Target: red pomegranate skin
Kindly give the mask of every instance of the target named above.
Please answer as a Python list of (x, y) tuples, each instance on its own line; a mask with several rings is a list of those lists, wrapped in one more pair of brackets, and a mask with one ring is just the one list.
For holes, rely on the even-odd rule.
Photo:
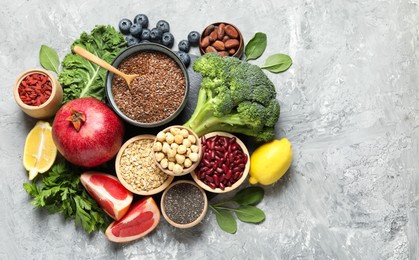
[[(124, 133), (124, 126), (122, 120), (107, 106), (95, 98), (89, 97), (87, 98), (79, 98), (71, 101), (63, 105), (56, 114), (52, 127), (52, 134), (53, 140), (59, 152), (69, 161), (74, 164), (84, 167), (95, 167), (112, 159), (117, 153), (122, 145)], [(85, 120), (82, 124), (78, 132), (71, 121), (65, 120), (71, 116), (74, 110), (81, 112), (85, 115)]]

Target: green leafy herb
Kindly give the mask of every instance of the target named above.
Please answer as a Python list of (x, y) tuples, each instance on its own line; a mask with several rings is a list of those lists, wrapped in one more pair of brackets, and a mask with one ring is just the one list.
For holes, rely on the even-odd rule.
[(265, 218), (265, 216), (264, 212), (260, 209), (254, 206), (246, 205), (241, 205), (235, 212), (237, 216), (241, 221), (251, 223), (258, 223), (262, 222)]
[(264, 195), (264, 190), (260, 187), (257, 186), (253, 187), (249, 187), (238, 192), (232, 199), (234, 201), (241, 205), (255, 205), (257, 204), (263, 199)]
[(229, 212), (234, 212), (239, 220), (243, 222), (252, 223), (256, 224), (261, 222), (265, 220), (265, 215), (263, 211), (255, 206), (254, 205), (258, 204), (263, 198), (264, 194), (264, 190), (260, 187), (247, 187), (237, 193), (232, 199), (223, 201), (215, 204), (210, 205), (211, 210), (215, 213), (217, 222), (220, 228), (224, 231), (232, 234), (236, 233), (237, 229), (237, 223), (235, 217)]
[(274, 73), (279, 73), (287, 70), (292, 64), (292, 60), (289, 55), (281, 54), (275, 54), (270, 56), (269, 56), (265, 62), (265, 64), (260, 67)]
[(105, 230), (111, 221), (105, 213), (90, 196), (80, 182), (80, 178), (81, 170), (67, 163), (60, 163), (54, 165), (48, 173), (46, 173), (40, 182), (25, 183), (23, 186), (27, 193), (33, 197), (32, 203), (37, 207), (42, 207), (47, 209), (50, 214), (57, 213), (61, 214), (66, 218), (74, 219), (76, 225), (81, 225), (90, 234), (92, 231)]
[(246, 61), (250, 60), (254, 60), (258, 58), (262, 55), (266, 48), (267, 44), (267, 38), (266, 34), (261, 32), (257, 32), (254, 36), (248, 43), (245, 47), (245, 49)]
[[(100, 100), (104, 100), (105, 96), (105, 86), (106, 70), (76, 54), (67, 54), (63, 60), (62, 65), (63, 68), (58, 79), (64, 90), (64, 97), (63, 104), (71, 100), (82, 97), (94, 97)], [(106, 62), (111, 63), (114, 59), (123, 49), (126, 45), (126, 42), (123, 36), (111, 26), (105, 26), (101, 25), (94, 28), (89, 35), (84, 31), (77, 40), (72, 44), (71, 49), (76, 45), (78, 45), (106, 61)]]
[(39, 53), (40, 63), (43, 68), (54, 72), (58, 75), (59, 73), (59, 65), (60, 63), (59, 58), (57, 52), (53, 49), (45, 45), (41, 45), (40, 51)]

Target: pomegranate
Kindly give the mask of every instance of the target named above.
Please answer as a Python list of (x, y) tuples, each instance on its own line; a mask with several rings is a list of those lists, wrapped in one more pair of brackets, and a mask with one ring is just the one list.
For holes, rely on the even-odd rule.
[(74, 164), (85, 167), (92, 167), (97, 166), (112, 159), (117, 153), (122, 145), (124, 133), (124, 126), (122, 120), (108, 107), (103, 103), (95, 98), (89, 97), (87, 98), (78, 98), (67, 103), (60, 108), (55, 117), (52, 127), (52, 134), (53, 140), (59, 152), (69, 161)]

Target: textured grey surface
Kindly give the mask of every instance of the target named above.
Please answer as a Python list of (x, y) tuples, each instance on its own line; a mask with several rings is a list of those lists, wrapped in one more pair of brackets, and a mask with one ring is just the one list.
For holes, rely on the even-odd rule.
[[(0, 12), (0, 60), (1, 90), (0, 123), (2, 180), (0, 184), (0, 259), (256, 259), (419, 259), (418, 239), (419, 219), (419, 119), (418, 36), (419, 12), (418, 1), (396, 0), (383, 0), (345, 1), (341, 0), (271, 1), (128, 1), (58, 1), (8, 0), (3, 2)], [(236, 235), (224, 234), (217, 226), (214, 215), (209, 213), (198, 227), (188, 230), (177, 230), (162, 221), (155, 232), (141, 240), (122, 245), (109, 243), (102, 233), (90, 236), (61, 217), (33, 209), (21, 185), (28, 180), (21, 163), (25, 136), (36, 121), (23, 115), (13, 100), (12, 89), (15, 78), (24, 70), (39, 66), (38, 55), (40, 44), (46, 44), (58, 50), (61, 59), (69, 50), (69, 45), (83, 31), (89, 31), (97, 24), (110, 24), (115, 26), (122, 17), (132, 18), (139, 12), (148, 14), (152, 24), (161, 19), (167, 19), (177, 40), (184, 38), (190, 30), (200, 30), (208, 24), (217, 21), (228, 21), (238, 26), (247, 40), (258, 30), (268, 34), (268, 47), (262, 58), (254, 63), (259, 64), (269, 55), (278, 52), (288, 53), (294, 59), (294, 66), (284, 74), (268, 74), (277, 87), (282, 110), (277, 137), (288, 137), (293, 144), (295, 157), (291, 169), (280, 182), (266, 189), (266, 197), (260, 206), (267, 213), (266, 221), (258, 226), (240, 223)]]

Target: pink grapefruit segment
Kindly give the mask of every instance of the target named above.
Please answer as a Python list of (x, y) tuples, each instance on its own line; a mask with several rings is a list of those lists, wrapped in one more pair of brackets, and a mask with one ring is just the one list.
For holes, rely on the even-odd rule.
[(147, 197), (142, 199), (133, 205), (128, 212), (122, 219), (118, 221), (114, 221), (106, 230), (105, 234), (110, 241), (117, 242), (127, 242), (135, 240), (140, 238), (146, 235), (156, 228), (160, 220), (160, 212), (158, 207), (152, 197)]
[(80, 177), (81, 182), (88, 192), (109, 216), (116, 220), (120, 220), (127, 212), (132, 202), (133, 198), (133, 194), (124, 187), (115, 176), (99, 172), (93, 171), (89, 171), (83, 173)]

